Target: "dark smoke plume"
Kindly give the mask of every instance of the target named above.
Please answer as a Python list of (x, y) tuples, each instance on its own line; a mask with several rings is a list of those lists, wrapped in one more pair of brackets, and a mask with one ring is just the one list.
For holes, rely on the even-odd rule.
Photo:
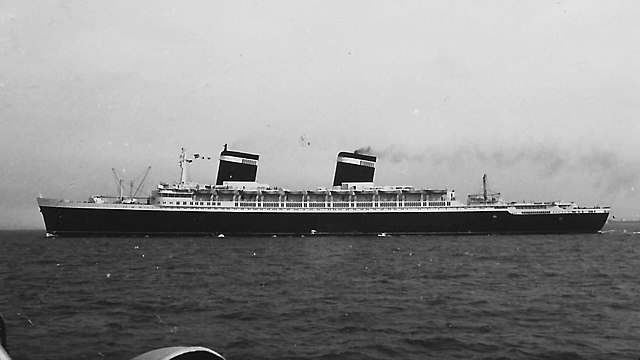
[(380, 159), (383, 159), (394, 163), (398, 163), (404, 161), (408, 161), (419, 162), (425, 160), (424, 154), (410, 152), (399, 149), (396, 145), (391, 145), (384, 149), (380, 149), (369, 146), (362, 147), (354, 151), (360, 154), (366, 154), (375, 156)]
[(541, 175), (547, 177), (554, 177), (567, 172), (586, 173), (586, 179), (605, 191), (612, 192), (640, 186), (640, 164), (626, 161), (617, 153), (611, 151), (593, 150), (588, 152), (543, 146), (532, 148), (522, 148), (511, 150), (484, 150), (478, 147), (462, 146), (445, 153), (440, 150), (429, 149), (420, 152), (403, 150), (394, 145), (382, 149), (376, 149), (369, 146), (359, 148), (357, 152), (373, 155), (382, 160), (398, 163), (405, 161), (422, 163), (427, 162), (433, 165), (453, 164), (460, 166), (471, 163), (478, 163), (503, 169), (514, 168), (525, 165), (532, 168)]

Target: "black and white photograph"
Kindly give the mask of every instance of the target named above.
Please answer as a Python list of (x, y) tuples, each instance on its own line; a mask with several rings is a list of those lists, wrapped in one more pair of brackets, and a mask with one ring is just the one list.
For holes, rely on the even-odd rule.
[(525, 1), (363, 0), (333, 1), (113, 0), (0, 1), (0, 197), (0, 360), (111, 359), (125, 360), (516, 359), (639, 359), (640, 329), (640, 95), (640, 3), (632, 1), (562, 0)]

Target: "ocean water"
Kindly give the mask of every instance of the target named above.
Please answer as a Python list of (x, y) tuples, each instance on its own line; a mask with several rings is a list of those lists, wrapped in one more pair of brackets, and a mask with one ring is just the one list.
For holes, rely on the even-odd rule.
[(8, 348), (13, 359), (129, 359), (155, 348), (179, 345), (201, 345), (215, 350), (230, 359), (640, 359), (640, 223), (620, 223), (608, 226), (602, 234), (578, 235), (349, 237), (205, 238), (45, 238), (43, 231), (0, 231), (0, 309), (8, 329)]

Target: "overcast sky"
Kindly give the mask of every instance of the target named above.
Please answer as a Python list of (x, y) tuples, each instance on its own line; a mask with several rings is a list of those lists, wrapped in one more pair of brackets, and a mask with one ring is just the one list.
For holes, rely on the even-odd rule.
[[(367, 147), (379, 157), (375, 184), (455, 189), (460, 199), (481, 189), (481, 176), (487, 172), (492, 190), (501, 191), (505, 200), (568, 200), (583, 205), (611, 205), (615, 218), (640, 218), (640, 12), (640, 1), (367, 1), (97, 1), (75, 0), (45, 1), (3, 0), (0, 5), (0, 151), (2, 155), (0, 228), (44, 228), (35, 200), (38, 195), (86, 200), (91, 194), (115, 194), (117, 190), (111, 169), (115, 168), (129, 181), (139, 176), (148, 165), (153, 167), (144, 187), (147, 192), (160, 181), (179, 181), (178, 156), (181, 148), (216, 158), (226, 142), (231, 149), (260, 153), (259, 181), (275, 186), (309, 188), (331, 185), (337, 152)], [(193, 181), (214, 183), (217, 161), (194, 162)]]

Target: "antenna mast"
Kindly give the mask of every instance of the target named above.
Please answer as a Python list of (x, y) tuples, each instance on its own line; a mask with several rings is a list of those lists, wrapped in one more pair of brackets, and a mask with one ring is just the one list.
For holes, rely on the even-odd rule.
[(487, 185), (487, 176), (485, 173), (483, 176), (483, 197), (485, 202), (486, 202), (488, 198)]
[(191, 161), (186, 158), (186, 153), (184, 148), (181, 148), (180, 163), (179, 162), (181, 169), (181, 177), (180, 184), (185, 186), (188, 182), (188, 163)]

